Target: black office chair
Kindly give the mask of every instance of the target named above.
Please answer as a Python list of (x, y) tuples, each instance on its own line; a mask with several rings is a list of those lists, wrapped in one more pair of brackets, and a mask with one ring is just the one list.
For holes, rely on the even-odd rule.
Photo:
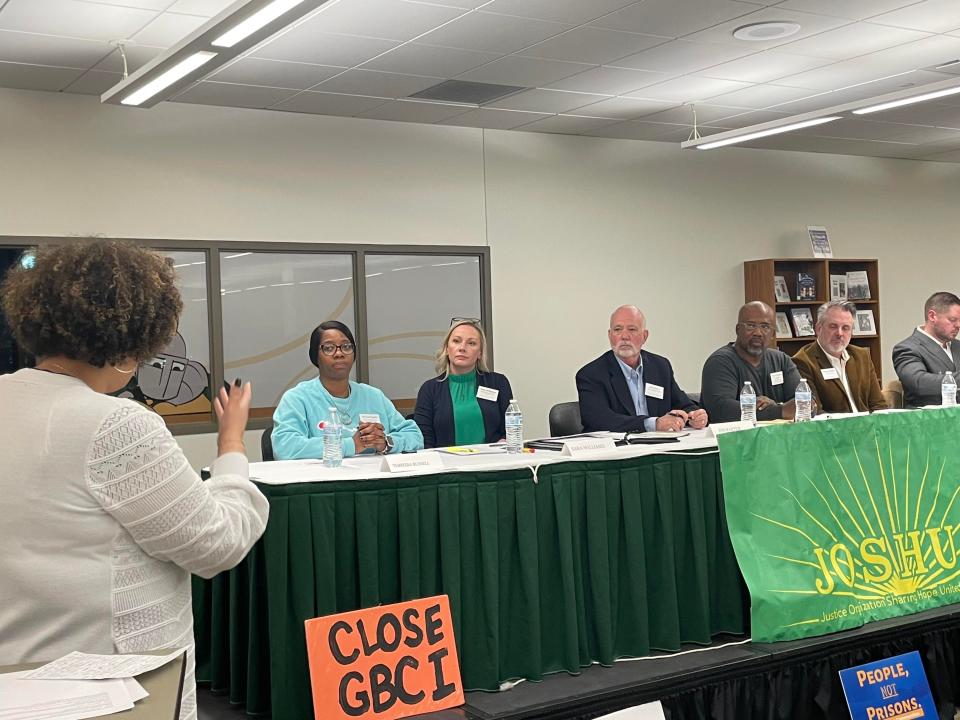
[(694, 403), (700, 404), (701, 392), (688, 392), (687, 395)]
[(274, 461), (274, 457), (272, 445), (272, 426), (263, 430), (261, 437), (261, 452), (263, 461)]
[(550, 433), (552, 437), (564, 436), (577, 434), (583, 432), (583, 427), (580, 413), (579, 402), (574, 401), (572, 402), (565, 402), (554, 405), (549, 412), (548, 418)]

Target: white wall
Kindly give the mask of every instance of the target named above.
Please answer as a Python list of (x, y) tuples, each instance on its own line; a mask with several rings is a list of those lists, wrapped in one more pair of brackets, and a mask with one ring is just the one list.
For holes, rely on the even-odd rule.
[[(890, 348), (921, 320), (923, 299), (936, 289), (957, 290), (954, 254), (960, 165), (732, 148), (709, 152), (680, 151), (676, 145), (323, 117), (166, 103), (148, 111), (99, 105), (95, 98), (0, 89), (0, 235), (104, 235), (125, 237), (426, 244), (491, 246), (496, 367), (509, 376), (524, 409), (528, 436), (546, 433), (546, 413), (552, 403), (575, 398), (574, 372), (606, 348), (607, 317), (614, 306), (631, 301), (646, 310), (651, 334), (648, 348), (671, 357), (682, 386), (698, 390), (701, 362), (714, 348), (731, 339), (736, 310), (742, 301), (742, 260), (775, 256), (810, 256), (805, 225), (827, 225), (837, 256), (879, 258), (885, 375), (891, 377)], [(215, 450), (211, 435), (181, 439), (194, 463), (207, 463)], [(259, 457), (258, 433), (248, 433), (250, 455)]]

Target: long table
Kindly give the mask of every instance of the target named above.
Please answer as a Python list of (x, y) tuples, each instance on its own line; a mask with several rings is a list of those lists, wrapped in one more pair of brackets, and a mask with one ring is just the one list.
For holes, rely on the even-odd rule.
[(699, 438), (669, 447), (686, 453), (662, 453), (665, 446), (624, 448), (585, 460), (569, 460), (550, 452), (509, 458), (445, 458), (446, 467), (432, 474), (390, 476), (378, 471), (371, 458), (348, 461), (343, 471), (313, 470), (303, 464), (266, 463), (250, 466), (270, 504), (270, 517), (264, 536), (240, 566), (207, 582), (195, 580), (194, 605), (199, 679), (225, 691), (252, 714), (271, 712), (276, 720), (302, 720), (312, 714), (303, 622), (316, 616), (444, 593), (449, 595), (464, 687), (496, 691), (504, 681), (560, 671), (575, 673), (594, 662), (609, 665), (619, 658), (678, 649), (682, 643), (709, 643), (715, 634), (746, 632), (746, 593), (726, 529), (718, 457), (712, 443)]

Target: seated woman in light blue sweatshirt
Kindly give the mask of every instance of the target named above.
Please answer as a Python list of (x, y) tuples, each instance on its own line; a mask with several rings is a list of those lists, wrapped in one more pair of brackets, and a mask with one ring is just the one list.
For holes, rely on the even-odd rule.
[(423, 436), (415, 422), (403, 418), (382, 391), (369, 385), (350, 381), (349, 375), (355, 361), (356, 345), (350, 329), (339, 321), (326, 321), (318, 326), (310, 336), (309, 359), (318, 369), (319, 377), (302, 382), (284, 393), (273, 417), (272, 445), (275, 459), (323, 458), (323, 441), (321, 423), (328, 419), (330, 407), (335, 407), (343, 430), (343, 456), (347, 457), (359, 454), (383, 454), (418, 450), (424, 447)]

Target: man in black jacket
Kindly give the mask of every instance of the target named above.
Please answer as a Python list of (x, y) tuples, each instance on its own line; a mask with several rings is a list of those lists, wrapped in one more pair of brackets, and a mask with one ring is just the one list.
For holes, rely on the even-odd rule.
[(626, 305), (616, 309), (611, 316), (608, 334), (611, 349), (579, 370), (576, 377), (582, 423), (585, 431), (678, 431), (687, 425), (696, 429), (704, 427), (708, 420), (706, 411), (698, 407), (677, 385), (670, 362), (664, 357), (641, 350), (648, 337), (643, 313), (636, 306)]

